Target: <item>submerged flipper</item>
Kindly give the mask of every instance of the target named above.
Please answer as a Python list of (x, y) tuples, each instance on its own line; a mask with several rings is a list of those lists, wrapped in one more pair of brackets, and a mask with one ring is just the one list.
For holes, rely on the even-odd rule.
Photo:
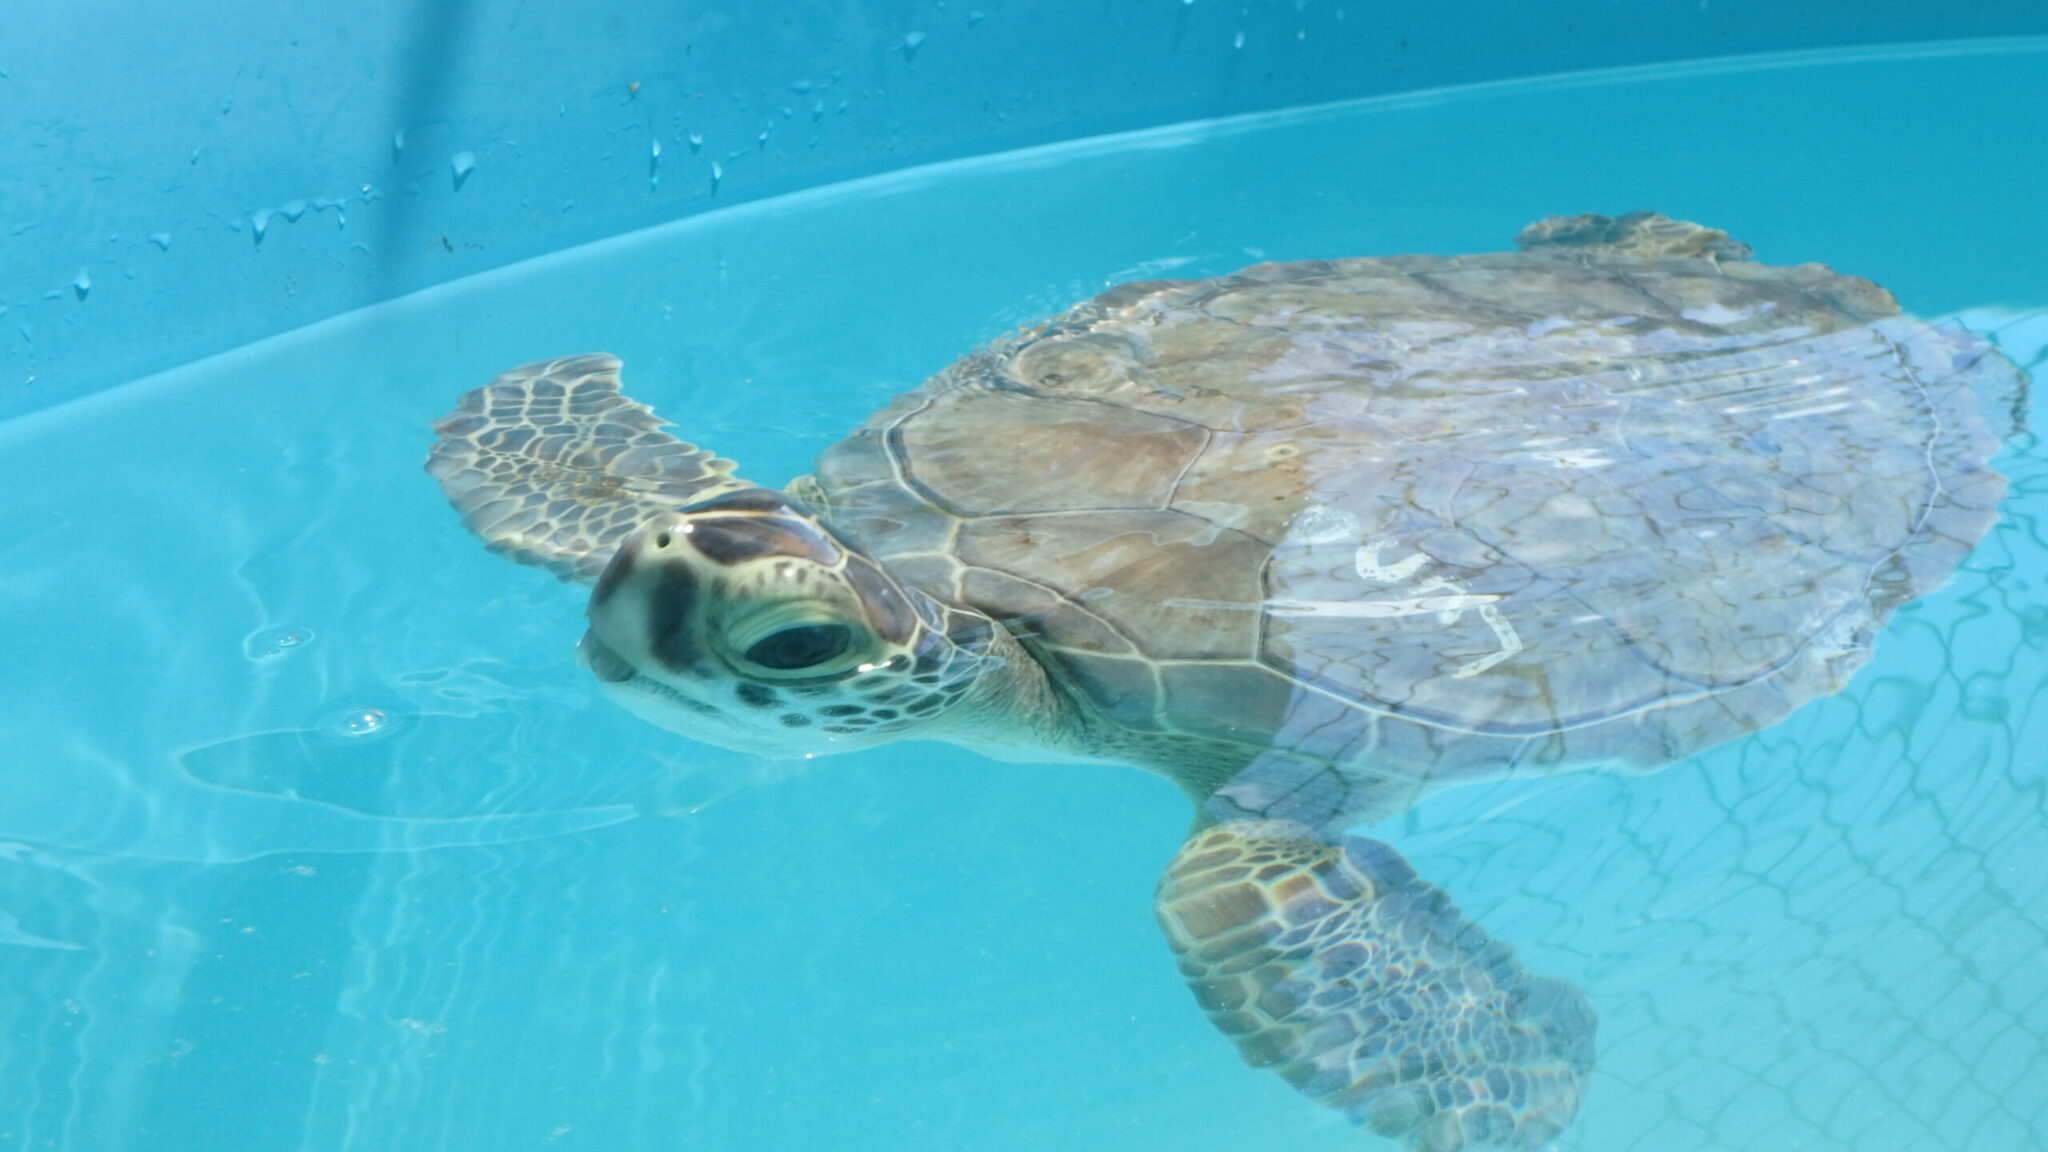
[(1527, 973), (1507, 945), (1492, 940), (1385, 845), (1352, 836), (1331, 845), (1297, 824), (1276, 821), (1222, 823), (1194, 834), (1169, 867), (1157, 895), (1157, 915), (1199, 1003), (1251, 1065), (1272, 1067), (1304, 1094), (1422, 1152), (1486, 1148), (1531, 1150), (1561, 1131), (1573, 1118), (1591, 1068), (1595, 1017), (1582, 995), (1568, 983)]
[(523, 563), (546, 568), (565, 581), (594, 581), (619, 543), (652, 515), (748, 485), (731, 475), (734, 464), (661, 431), (668, 424), (620, 392), (620, 361), (608, 355), (596, 354), (528, 364), (462, 396), (455, 410), (434, 423), (438, 437), (426, 465), (469, 528), (494, 552)]

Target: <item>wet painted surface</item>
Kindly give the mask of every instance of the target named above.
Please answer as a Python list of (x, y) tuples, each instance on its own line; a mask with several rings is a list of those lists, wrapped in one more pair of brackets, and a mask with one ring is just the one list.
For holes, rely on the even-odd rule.
[(202, 16), (147, 3), (10, 0), (0, 39), (0, 352), (0, 417), (34, 409), (436, 283), (712, 208), (916, 164), (1159, 124), (1528, 75), (1728, 54), (2048, 33), (2048, 12), (2020, 0), (1928, 7), (1905, 0), (1788, 9), (1772, 0), (1641, 0), (1623, 7), (1597, 0), (1435, 0), (1363, 5), (1347, 0), (742, 0), (612, 0), (576, 6), (376, 0), (323, 8), (218, 0)]

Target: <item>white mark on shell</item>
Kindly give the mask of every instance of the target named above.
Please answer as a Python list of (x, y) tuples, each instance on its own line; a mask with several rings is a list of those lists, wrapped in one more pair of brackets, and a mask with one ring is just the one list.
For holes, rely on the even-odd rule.
[[(1491, 629), (1501, 650), (1461, 665), (1451, 675), (1459, 680), (1480, 675), (1525, 649), (1517, 632), (1496, 606), (1499, 596), (1468, 593), (1460, 584), (1440, 576), (1430, 576), (1421, 581), (1407, 601), (1382, 601), (1378, 603), (1412, 605), (1412, 611), (1435, 611), (1440, 624), (1447, 627), (1456, 623), (1464, 611), (1475, 610)], [(1359, 576), (1368, 582), (1386, 585), (1406, 583), (1428, 563), (1429, 557), (1420, 551), (1392, 564), (1382, 562), (1380, 555), (1386, 541), (1367, 541), (1358, 546), (1354, 566)], [(1430, 595), (1438, 592), (1450, 592), (1449, 597)]]

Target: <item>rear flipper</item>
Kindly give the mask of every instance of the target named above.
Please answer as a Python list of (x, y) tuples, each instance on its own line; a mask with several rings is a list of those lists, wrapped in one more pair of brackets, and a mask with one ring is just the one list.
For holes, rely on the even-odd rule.
[(1527, 973), (1508, 945), (1492, 940), (1385, 845), (1353, 836), (1331, 845), (1296, 823), (1245, 820), (1196, 832), (1169, 867), (1157, 895), (1157, 915), (1198, 1002), (1253, 1066), (1272, 1067), (1304, 1094), (1422, 1152), (1448, 1152), (1476, 1148), (1533, 1149), (1563, 1130), (1576, 1112), (1592, 1062), (1595, 1015), (1580, 992), (1569, 983)]

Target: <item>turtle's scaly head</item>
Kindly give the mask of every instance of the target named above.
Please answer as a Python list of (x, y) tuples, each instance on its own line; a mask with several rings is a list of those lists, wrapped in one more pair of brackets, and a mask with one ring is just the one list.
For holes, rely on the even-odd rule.
[(843, 541), (805, 508), (780, 492), (757, 488), (734, 491), (651, 518), (617, 550), (592, 591), (587, 613), (591, 626), (578, 653), (585, 666), (634, 712), (685, 735), (737, 750), (778, 756), (839, 751), (899, 738), (944, 717), (993, 661), (987, 650), (993, 626), (984, 618), (941, 608), (915, 590), (904, 587), (868, 556)]

